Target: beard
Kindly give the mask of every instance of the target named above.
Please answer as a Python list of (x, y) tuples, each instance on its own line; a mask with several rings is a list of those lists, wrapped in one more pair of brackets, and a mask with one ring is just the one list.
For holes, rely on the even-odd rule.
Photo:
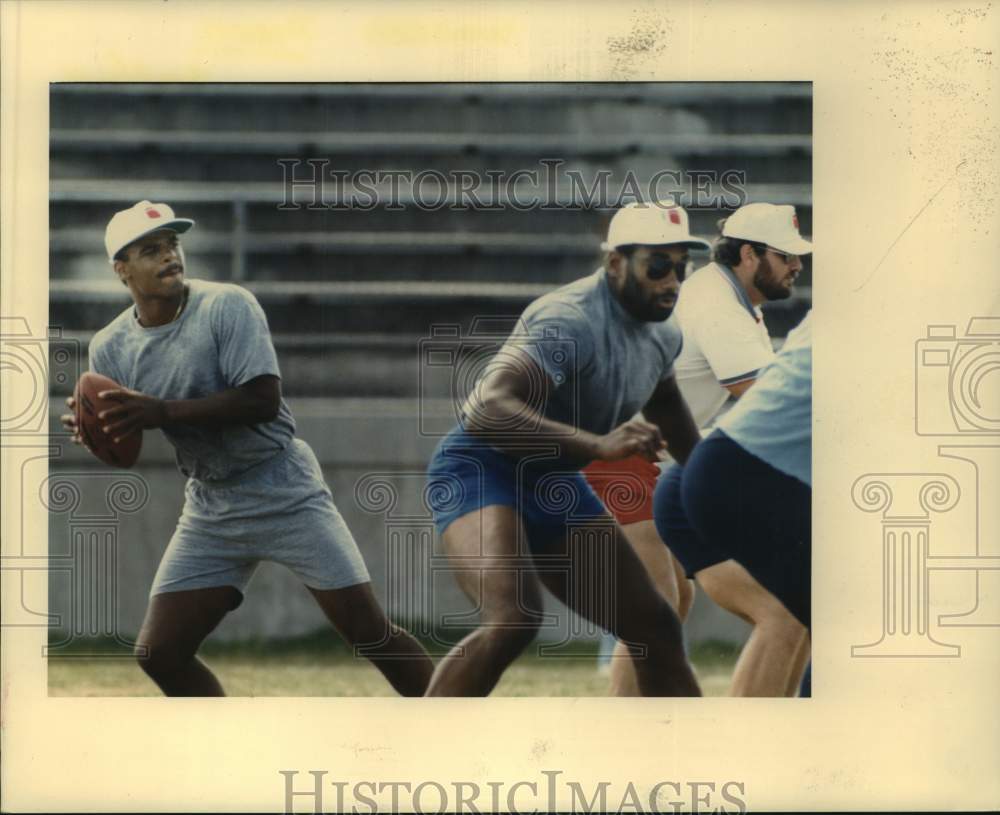
[(667, 319), (673, 311), (673, 305), (665, 305), (654, 300), (649, 299), (631, 267), (631, 258), (620, 292), (620, 297), (623, 307), (636, 319), (645, 322), (661, 322)]
[(767, 301), (772, 301), (786, 299), (792, 295), (792, 286), (786, 286), (776, 274), (767, 256), (763, 254), (760, 258), (760, 263), (753, 279), (753, 284), (764, 296)]

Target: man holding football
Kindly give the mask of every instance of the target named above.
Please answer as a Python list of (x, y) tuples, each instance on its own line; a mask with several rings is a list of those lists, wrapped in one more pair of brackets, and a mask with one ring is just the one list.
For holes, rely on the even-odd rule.
[[(298, 575), (341, 636), (376, 666), (401, 695), (423, 695), (434, 666), (420, 644), (388, 619), (374, 595), (361, 553), (336, 507), (311, 447), (295, 437), (295, 423), (281, 393), (280, 374), (265, 315), (252, 294), (237, 285), (187, 279), (179, 237), (195, 223), (175, 216), (170, 206), (143, 201), (114, 215), (104, 237), (109, 261), (135, 302), (92, 339), (89, 352), (91, 370), (115, 380), (121, 387), (100, 393), (98, 416), (113, 443), (146, 429), (160, 428), (175, 450), (178, 467), (187, 478), (184, 509), (157, 572), (135, 650), (140, 666), (167, 696), (224, 696), (222, 684), (196, 654), (202, 642), (242, 600), (246, 587), (261, 560), (281, 563)], [(62, 423), (80, 439), (76, 417), (64, 414)]]

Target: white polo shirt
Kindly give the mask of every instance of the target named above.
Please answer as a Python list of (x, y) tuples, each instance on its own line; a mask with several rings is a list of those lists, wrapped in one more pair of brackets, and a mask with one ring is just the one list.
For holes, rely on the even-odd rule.
[(697, 270), (683, 284), (674, 314), (683, 334), (683, 347), (674, 365), (678, 384), (699, 428), (707, 428), (720, 412), (731, 395), (725, 386), (756, 379), (759, 371), (773, 360), (775, 356), (760, 308), (754, 306), (734, 273), (726, 266), (713, 262)]

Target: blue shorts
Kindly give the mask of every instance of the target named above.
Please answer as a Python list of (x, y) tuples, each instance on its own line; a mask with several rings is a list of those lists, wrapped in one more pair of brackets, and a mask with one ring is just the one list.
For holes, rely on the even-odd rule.
[[(740, 563), (762, 585), (783, 603), (798, 620), (808, 627), (810, 623), (811, 587), (811, 487), (795, 478), (776, 469), (750, 453), (718, 429), (697, 445), (682, 471), (681, 494), (684, 511), (700, 541)], [(654, 514), (668, 514), (668, 508), (654, 503)]]
[(679, 464), (672, 464), (658, 480), (654, 494), (654, 520), (659, 536), (682, 565), (688, 578), (692, 578), (701, 570), (730, 559), (731, 555), (700, 538), (688, 519), (682, 500), (681, 489), (683, 470)]
[(429, 464), (427, 498), (438, 531), (441, 535), (453, 521), (467, 514), (492, 505), (511, 506), (520, 514), (527, 536), (528, 549), (538, 552), (562, 544), (569, 526), (609, 525), (613, 520), (580, 471), (557, 461), (554, 450), (543, 453), (540, 446), (519, 461), (456, 427), (439, 444)]
[(335, 506), (314, 453), (305, 442), (294, 438), (286, 449), (235, 478), (213, 484), (189, 478), (186, 486), (184, 510), (155, 576), (150, 596), (160, 593), (231, 585), (243, 593), (261, 561), (272, 561), (288, 567), (308, 587), (320, 590), (337, 589), (371, 580), (355, 540)]

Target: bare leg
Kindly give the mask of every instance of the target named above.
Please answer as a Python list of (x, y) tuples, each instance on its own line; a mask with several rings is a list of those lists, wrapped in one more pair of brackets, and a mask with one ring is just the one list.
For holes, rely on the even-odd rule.
[[(619, 527), (615, 525), (611, 551), (615, 567), (609, 570), (598, 564), (584, 538), (570, 533), (568, 573), (560, 574), (542, 571), (540, 575), (546, 587), (568, 607), (629, 643), (629, 649), (635, 669), (638, 693), (645, 696), (701, 696), (700, 690), (684, 652), (679, 619), (669, 604), (655, 588), (645, 568)], [(568, 589), (573, 585), (600, 586), (598, 591), (573, 592)]]
[(466, 637), (439, 662), (427, 692), (427, 696), (486, 696), (492, 691), (506, 669), (536, 636), (539, 624), (536, 612), (541, 606), (541, 588), (529, 557), (518, 557), (518, 545), (521, 522), (514, 508), (494, 505), (467, 514), (451, 523), (442, 535), (446, 553), (456, 566), (455, 577), (460, 587), (480, 610), (480, 626)]
[[(680, 599), (680, 589), (672, 555), (657, 533), (652, 520), (639, 522), (620, 527), (648, 573), (656, 589), (675, 611), (679, 611)], [(618, 641), (613, 652), (610, 671), (610, 694), (616, 696), (639, 696), (637, 677), (628, 646)]]
[(328, 590), (309, 589), (326, 616), (349, 645), (355, 648), (356, 655), (367, 657), (402, 696), (423, 696), (433, 671), (433, 663), (426, 651), (411, 635), (388, 619), (373, 592), (369, 582), (340, 589)]
[(806, 628), (769, 592), (762, 586), (736, 561), (728, 560), (697, 572), (698, 583), (717, 604), (752, 624), (754, 628), (735, 666), (730, 696), (779, 697), (793, 695), (802, 675), (808, 656), (808, 636)]
[(224, 690), (218, 680), (203, 662), (195, 656), (202, 642), (217, 626), (228, 612), (236, 608), (242, 600), (242, 594), (231, 585), (211, 588), (156, 594), (151, 599), (135, 646), (135, 656), (141, 668), (167, 696), (225, 696)]
[(686, 576), (684, 567), (676, 557), (671, 553), (671, 559), (673, 563), (678, 590), (678, 605), (677, 609), (678, 615), (682, 623), (686, 621), (689, 615), (694, 602), (695, 594), (695, 581)]
[(801, 640), (798, 648), (792, 660), (788, 684), (785, 690), (785, 697), (795, 697), (799, 690), (806, 667), (809, 663), (811, 648), (810, 638), (807, 629)]

